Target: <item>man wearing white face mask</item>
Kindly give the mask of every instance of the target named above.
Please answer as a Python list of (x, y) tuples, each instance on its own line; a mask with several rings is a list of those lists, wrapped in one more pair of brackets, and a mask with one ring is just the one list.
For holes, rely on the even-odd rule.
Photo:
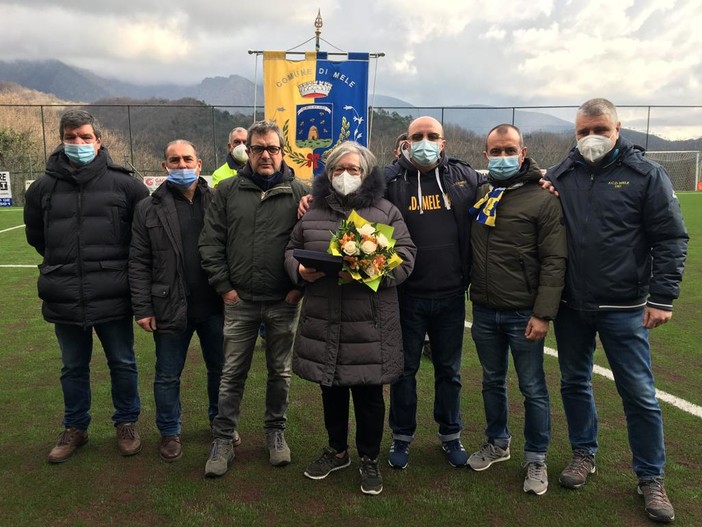
[(488, 188), (484, 190), (484, 197), (471, 209), (475, 222), (471, 230), (472, 263), (470, 296), (473, 306), (473, 323), (471, 331), (483, 371), (482, 390), (486, 420), (486, 441), (468, 460), (470, 467), (477, 471), (485, 470), (495, 463), (509, 460), (511, 435), (508, 425), (508, 400), (506, 386), (510, 350), (519, 380), (519, 386), (524, 398), (524, 464), (526, 471), (523, 488), (525, 492), (541, 495), (548, 490), (546, 455), (550, 440), (550, 413), (549, 398), (543, 367), (544, 339), (558, 310), (566, 266), (566, 238), (561, 207), (557, 198), (539, 187), (541, 171), (533, 159), (529, 158), (519, 128), (509, 124), (500, 124), (488, 133), (484, 155), (488, 162)]
[(247, 130), (241, 127), (237, 127), (232, 129), (229, 135), (227, 147), (228, 152), (226, 162), (213, 172), (212, 177), (212, 187), (216, 189), (220, 182), (226, 179), (237, 175), (239, 170), (243, 168), (248, 160), (248, 155), (246, 150)]
[(578, 108), (575, 121), (577, 145), (564, 160), (548, 171), (547, 178), (560, 196), (567, 228), (568, 263), (562, 303), (554, 325), (558, 345), (561, 374), (561, 392), (573, 455), (572, 461), (562, 472), (559, 481), (565, 488), (579, 488), (594, 471), (597, 448), (597, 416), (591, 381), (596, 334), (600, 338), (624, 406), (634, 470), (639, 482), (637, 491), (644, 497), (645, 511), (653, 521), (671, 522), (675, 515), (663, 483), (665, 452), (661, 412), (655, 396), (648, 331), (671, 320), (673, 300), (678, 297), (686, 255), (688, 237), (678, 202), (667, 174), (661, 166), (643, 156), (643, 150), (619, 135), (621, 127), (615, 106), (607, 99), (591, 99)]
[(42, 312), (48, 322), (54, 323), (62, 360), (61, 379), (64, 401), (64, 430), (47, 458), (50, 463), (63, 463), (88, 441), (88, 429), (91, 419), (90, 365), (94, 331), (102, 345), (110, 370), (112, 399), (115, 409), (112, 418), (116, 428), (119, 452), (126, 457), (140, 452), (141, 441), (135, 425), (140, 413), (131, 303), (127, 273), (127, 265), (133, 212), (137, 203), (148, 195), (148, 189), (126, 169), (114, 164), (102, 142), (100, 126), (92, 115), (82, 110), (69, 110), (61, 116), (59, 130), (62, 143), (48, 158), (45, 176), (36, 180), (27, 191), (24, 213), (27, 241), (43, 256), (38, 282), (39, 296), (43, 299)]
[(402, 377), (391, 385), (389, 422), (393, 433), (393, 442), (387, 459), (393, 468), (404, 469), (409, 463), (409, 446), (415, 434), (417, 401), (416, 375), (420, 365), (425, 333), (430, 338), (435, 381), (434, 418), (438, 425), (438, 436), (449, 463), (456, 467), (466, 466), (468, 456), (460, 441), (462, 426), (460, 407), (461, 378), (460, 374), (465, 314), (465, 293), (469, 283), (470, 261), (470, 217), (467, 210), (476, 202), (476, 191), (480, 177), (467, 163), (446, 156), (443, 128), (435, 118), (425, 116), (412, 121), (408, 128), (408, 139), (401, 146), (401, 154), (385, 171), (387, 186), (386, 196), (401, 212), (417, 249), (417, 256), (413, 272), (400, 288), (401, 322), (405, 365)]
[[(208, 416), (211, 424), (217, 414), (218, 392), (224, 359), (223, 346), (223, 307), (221, 298), (209, 284), (207, 275), (202, 268), (198, 247), (198, 239), (204, 223), (204, 214), (210, 204), (213, 192), (199, 175), (202, 163), (193, 144), (185, 140), (175, 140), (166, 145), (162, 166), (168, 176), (166, 181), (148, 198), (139, 203), (135, 212), (129, 262), (129, 279), (136, 322), (143, 330), (152, 333), (155, 344), (156, 360), (154, 387), (157, 426), (161, 435), (160, 456), (166, 462), (176, 461), (182, 457), (181, 425), (180, 379), (193, 333), (197, 332), (207, 372)], [(240, 442), (237, 435), (235, 445)]]

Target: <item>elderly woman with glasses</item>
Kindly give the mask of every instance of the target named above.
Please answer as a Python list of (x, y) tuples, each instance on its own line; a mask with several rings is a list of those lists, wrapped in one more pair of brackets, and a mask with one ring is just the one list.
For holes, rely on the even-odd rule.
[[(293, 371), (302, 378), (320, 384), (328, 444), (321, 457), (307, 467), (304, 475), (312, 479), (323, 479), (332, 472), (350, 466), (348, 439), (350, 399), (352, 395), (356, 422), (356, 446), (360, 459), (361, 489), (364, 494), (379, 494), (383, 487), (377, 461), (384, 427), (385, 405), (382, 387), (401, 376), (403, 368), (397, 287), (412, 271), (416, 250), (399, 210), (384, 198), (385, 183), (382, 171), (377, 168), (375, 156), (366, 148), (354, 142), (344, 142), (335, 148), (328, 157), (324, 173), (314, 179), (311, 207), (294, 228), (286, 252), (286, 268), (293, 281), (304, 286), (304, 297), (293, 357)], [(395, 249), (403, 263), (391, 270), (392, 276), (383, 278), (376, 293), (364, 283), (354, 282), (339, 284), (339, 278), (351, 278), (344, 272), (326, 274), (320, 270), (302, 265), (293, 256), (294, 248), (326, 253), (331, 237), (353, 210), (367, 221), (394, 226)]]

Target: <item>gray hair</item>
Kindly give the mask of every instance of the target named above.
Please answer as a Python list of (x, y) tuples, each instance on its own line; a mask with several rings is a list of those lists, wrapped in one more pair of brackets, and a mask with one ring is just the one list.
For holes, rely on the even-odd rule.
[(231, 143), (233, 139), (233, 135), (236, 133), (242, 132), (247, 133), (246, 129), (242, 127), (234, 127), (230, 132), (228, 138), (228, 142)]
[(609, 100), (602, 98), (595, 98), (587, 101), (578, 108), (577, 115), (581, 115), (587, 117), (598, 117), (604, 115), (608, 115), (612, 120), (615, 123), (619, 122), (617, 110), (614, 104)]
[(101, 139), (102, 134), (100, 125), (95, 117), (86, 111), (75, 109), (71, 109), (62, 114), (60, 121), (59, 130), (61, 140), (63, 140), (64, 130), (67, 128), (71, 129), (78, 128), (84, 125), (88, 124), (92, 126), (96, 139)]
[(339, 160), (347, 154), (353, 153), (359, 155), (359, 165), (362, 171), (362, 176), (365, 177), (377, 166), (377, 160), (374, 154), (367, 148), (353, 141), (345, 141), (335, 147), (327, 157), (325, 168), (325, 174), (331, 179), (335, 167)]
[(247, 149), (251, 147), (252, 135), (266, 135), (271, 132), (274, 132), (278, 135), (281, 148), (284, 148), (285, 144), (284, 138), (281, 130), (275, 121), (264, 120), (253, 123), (249, 128), (247, 132), (247, 138), (246, 143)]
[(170, 142), (165, 146), (164, 151), (164, 159), (167, 160), (167, 152), (170, 147), (175, 144), (186, 144), (190, 146), (193, 150), (195, 154), (196, 159), (200, 159), (195, 145), (191, 142), (187, 140), (183, 139), (177, 139)]

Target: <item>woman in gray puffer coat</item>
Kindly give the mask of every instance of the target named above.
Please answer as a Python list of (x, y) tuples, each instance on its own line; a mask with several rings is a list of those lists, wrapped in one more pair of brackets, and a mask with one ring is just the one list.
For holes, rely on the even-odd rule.
[[(299, 326), (294, 347), (293, 370), (298, 376), (321, 385), (325, 424), (329, 438), (329, 447), (324, 449), (323, 455), (306, 469), (305, 475), (312, 479), (324, 479), (330, 472), (350, 466), (347, 442), (350, 398), (352, 394), (357, 425), (356, 444), (361, 460), (361, 491), (367, 494), (379, 494), (383, 487), (377, 462), (384, 425), (385, 406), (382, 386), (396, 380), (403, 372), (403, 357), (397, 288), (412, 271), (416, 250), (399, 210), (383, 197), (385, 186), (383, 174), (376, 166), (375, 156), (366, 148), (353, 142), (345, 142), (334, 149), (327, 159), (325, 173), (315, 178), (313, 186), (313, 200), (310, 208), (293, 230), (286, 254), (285, 264), (290, 277), (305, 289)], [(366, 285), (356, 282), (338, 285), (339, 276), (349, 277), (343, 272), (336, 276), (330, 276), (302, 265), (292, 256), (295, 248), (326, 252), (332, 235), (353, 210), (368, 221), (394, 226), (395, 249), (403, 262), (392, 271), (393, 278), (384, 277), (376, 293)]]

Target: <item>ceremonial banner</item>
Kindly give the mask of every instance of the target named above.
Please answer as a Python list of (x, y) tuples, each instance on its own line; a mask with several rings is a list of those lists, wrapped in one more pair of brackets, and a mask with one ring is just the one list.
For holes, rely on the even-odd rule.
[(265, 118), (277, 122), (282, 129), (286, 145), (284, 149), (286, 163), (295, 171), (297, 177), (308, 180), (323, 172), (326, 158), (332, 148), (343, 141), (353, 140), (367, 147), (368, 73), (369, 53), (349, 53), (346, 61), (329, 61), (326, 52), (307, 52), (304, 60), (288, 60), (284, 51), (265, 51), (264, 56), (264, 84)]

